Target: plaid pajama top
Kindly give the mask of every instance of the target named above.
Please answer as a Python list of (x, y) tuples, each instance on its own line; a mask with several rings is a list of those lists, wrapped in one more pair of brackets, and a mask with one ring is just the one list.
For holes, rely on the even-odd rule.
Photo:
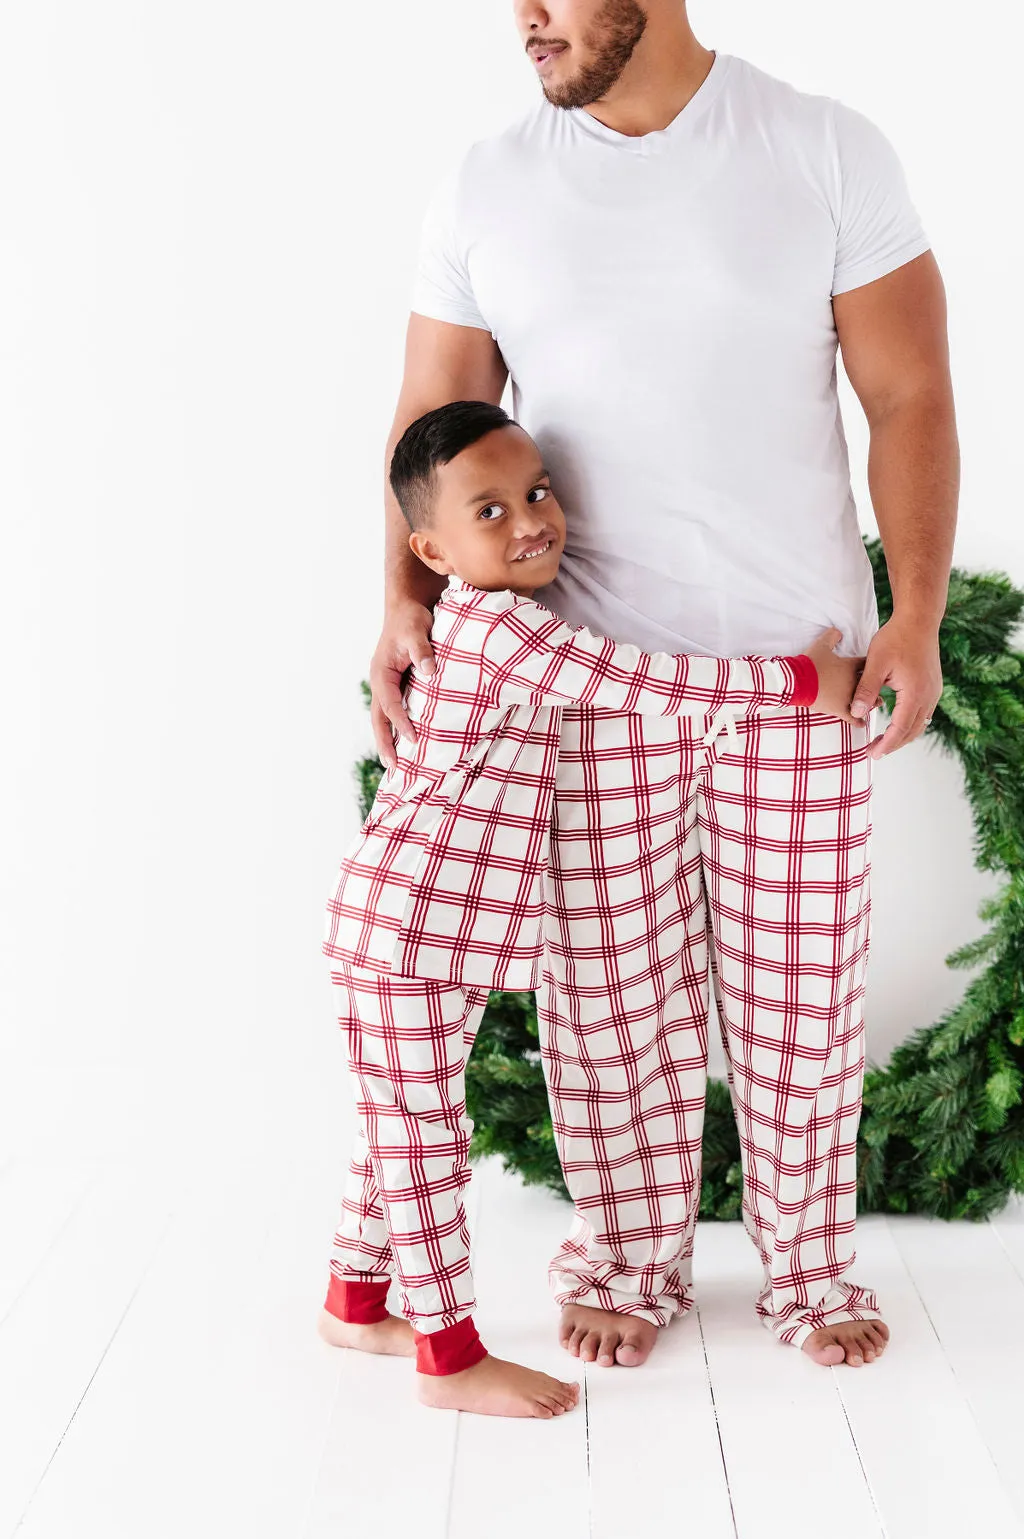
[(734, 732), (733, 715), (752, 706), (810, 705), (817, 696), (817, 674), (809, 657), (726, 659), (685, 654), (647, 653), (567, 624), (550, 610), (509, 590), (485, 591), (452, 576), (436, 607), (431, 636), (437, 671), (429, 678), (412, 670), (405, 694), (406, 709), (417, 730), (417, 743), (398, 740), (396, 768), (383, 777), (367, 819), (340, 866), (336, 887), (328, 900), (322, 952), (329, 957), (380, 971), (498, 989), (531, 989), (537, 986), (542, 949), (543, 893), (563, 705), (583, 704), (606, 710), (662, 715), (719, 714), (705, 740), (712, 741), (723, 722)]

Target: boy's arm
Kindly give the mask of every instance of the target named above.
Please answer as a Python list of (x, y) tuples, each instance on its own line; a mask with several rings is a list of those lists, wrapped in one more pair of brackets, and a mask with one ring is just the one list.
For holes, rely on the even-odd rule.
[(817, 668), (808, 656), (775, 658), (759, 657), (732, 659), (686, 654), (650, 653), (571, 626), (534, 601), (514, 602), (498, 616), (485, 637), (481, 658), (483, 684), (499, 704), (560, 705), (578, 703), (611, 710), (660, 715), (707, 714), (726, 706), (814, 704), (818, 689)]

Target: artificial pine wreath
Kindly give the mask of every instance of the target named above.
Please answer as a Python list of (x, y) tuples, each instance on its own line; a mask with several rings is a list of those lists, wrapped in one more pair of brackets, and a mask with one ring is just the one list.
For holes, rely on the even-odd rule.
[[(1005, 874), (1004, 889), (978, 909), (991, 931), (946, 957), (947, 966), (965, 968), (988, 962), (957, 1005), (932, 1026), (919, 1028), (894, 1051), (887, 1066), (867, 1069), (858, 1142), (858, 1208), (980, 1220), (1004, 1205), (1011, 1192), (1024, 1192), (1024, 655), (1009, 644), (1024, 607), (1024, 596), (1003, 573), (969, 574), (953, 568), (939, 639), (944, 689), (927, 732), (961, 760), (974, 819), (975, 865)], [(475, 1124), (472, 1155), (496, 1154), (527, 1183), (545, 1185), (565, 1195), (539, 1056), (534, 995), (494, 991), (490, 998), (467, 1070), (467, 1106)], [(704, 1129), (701, 1219), (740, 1218), (742, 1182), (738, 1139), (727, 1083), (708, 1079)], [(864, 539), (874, 574), (880, 624), (892, 616), (892, 596), (880, 540)], [(355, 769), (362, 813), (367, 814), (382, 770), (377, 758), (366, 758)], [(883, 705), (891, 712), (895, 694), (883, 687)]]

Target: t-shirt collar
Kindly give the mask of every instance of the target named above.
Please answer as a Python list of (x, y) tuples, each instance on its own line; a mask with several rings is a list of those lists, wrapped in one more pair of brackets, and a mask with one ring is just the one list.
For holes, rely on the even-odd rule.
[[(694, 94), (675, 117), (664, 129), (651, 131), (642, 135), (628, 135), (606, 125), (584, 108), (567, 109), (567, 115), (581, 132), (622, 151), (642, 155), (655, 154), (681, 141), (688, 135), (719, 93), (732, 65), (733, 56), (716, 49), (710, 70)], [(551, 106), (552, 111), (566, 110)]]

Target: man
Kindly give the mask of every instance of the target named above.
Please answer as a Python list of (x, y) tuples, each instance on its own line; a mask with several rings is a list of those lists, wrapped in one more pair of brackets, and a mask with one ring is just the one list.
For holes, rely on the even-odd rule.
[[(836, 100), (807, 94), (695, 39), (682, 0), (514, 0), (515, 24), (543, 90), (538, 104), (501, 134), (476, 142), (435, 191), (424, 223), (402, 389), (386, 454), (415, 417), (451, 399), (499, 400), (511, 375), (514, 415), (538, 442), (567, 514), (568, 538), (558, 578), (537, 596), (567, 620), (646, 648), (731, 655), (798, 653), (827, 625), (840, 627), (843, 655), (867, 655), (854, 706), (864, 728), (807, 710), (759, 712), (731, 724), (726, 748), (712, 731), (579, 708), (564, 712), (553, 821), (547, 925), (548, 961), (538, 1003), (552, 1117), (576, 1219), (551, 1269), (565, 1346), (585, 1361), (643, 1363), (662, 1324), (689, 1308), (707, 1049), (708, 972), (714, 984), (743, 1156), (744, 1220), (765, 1268), (756, 1310), (770, 1331), (825, 1364), (873, 1362), (889, 1340), (873, 1291), (846, 1277), (854, 1257), (856, 1135), (864, 1065), (863, 989), (868, 946), (871, 764), (920, 736), (942, 691), (937, 636), (946, 601), (956, 519), (959, 461), (940, 276), (890, 144), (871, 122)], [(410, 736), (398, 685), (410, 662), (429, 669), (431, 608), (440, 586), (409, 552), (401, 511), (387, 497), (386, 623), (371, 666), (374, 730), (383, 761), (394, 763), (392, 729)], [(836, 345), (870, 425), (869, 483), (894, 595), (893, 618), (879, 629), (871, 572), (858, 529), (836, 388)], [(871, 712), (885, 683), (898, 699), (887, 731), (871, 739)]]

